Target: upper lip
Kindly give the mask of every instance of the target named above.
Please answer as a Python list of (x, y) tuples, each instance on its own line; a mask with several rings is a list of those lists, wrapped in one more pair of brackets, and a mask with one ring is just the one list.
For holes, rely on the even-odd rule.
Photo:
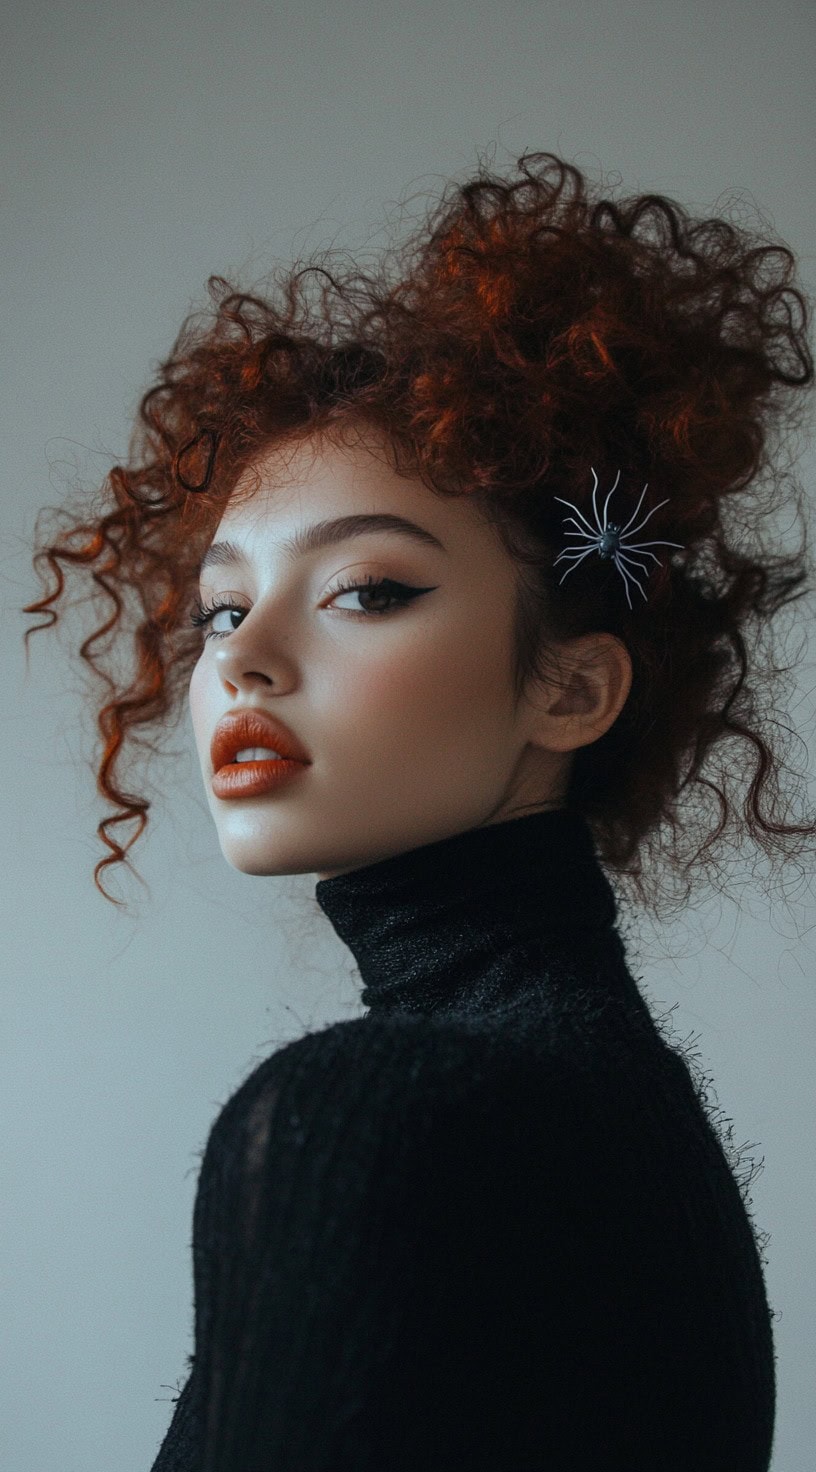
[(266, 747), (279, 753), (283, 757), (307, 763), (311, 761), (307, 753), (293, 733), (278, 719), (267, 712), (255, 708), (246, 707), (229, 712), (219, 721), (214, 730), (210, 750), (212, 764), (215, 773), (224, 765), (232, 762), (239, 750), (254, 747)]

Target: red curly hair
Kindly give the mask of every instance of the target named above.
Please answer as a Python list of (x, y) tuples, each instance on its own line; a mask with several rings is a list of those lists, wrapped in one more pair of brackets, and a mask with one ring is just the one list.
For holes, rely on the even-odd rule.
[[(87, 573), (113, 607), (78, 652), (108, 688), (97, 717), (103, 743), (97, 789), (120, 810), (97, 825), (109, 853), (95, 866), (94, 880), (105, 866), (122, 861), (146, 825), (150, 803), (121, 785), (126, 742), (146, 744), (138, 729), (164, 728), (179, 714), (201, 638), (189, 619), (199, 562), (239, 476), (277, 442), (355, 419), (381, 430), (397, 471), (416, 476), (440, 495), (475, 495), (515, 561), (518, 573), (514, 689), (549, 670), (550, 642), (602, 630), (622, 638), (632, 659), (633, 684), (625, 706), (603, 738), (575, 752), (566, 803), (589, 820), (603, 863), (633, 883), (639, 901), (660, 909), (667, 866), (698, 878), (735, 810), (734, 793), (749, 778), (740, 811), (755, 842), (790, 857), (796, 839), (814, 838), (816, 822), (786, 823), (778, 816), (780, 754), (766, 738), (772, 720), (771, 689), (782, 672), (761, 643), (771, 617), (808, 592), (807, 541), (788, 554), (759, 525), (762, 516), (802, 505), (802, 492), (781, 460), (784, 432), (801, 422), (813, 376), (806, 296), (794, 282), (795, 257), (781, 242), (718, 218), (695, 219), (681, 205), (655, 194), (613, 200), (553, 153), (526, 153), (509, 179), (480, 168), (468, 183), (450, 183), (418, 229), (368, 273), (327, 253), (272, 273), (264, 296), (238, 291), (219, 275), (207, 282), (212, 305), (186, 319), (156, 381), (141, 400), (125, 463), (111, 468), (94, 508), (76, 507), (56, 540), (36, 538), (35, 569), (45, 559), (57, 585), (21, 611), (48, 614), (64, 589), (63, 563)], [(591, 516), (592, 466), (606, 489), (619, 470), (630, 513), (645, 482), (665, 502), (642, 535), (682, 544), (651, 566), (647, 599), (629, 608), (619, 570), (596, 556), (553, 568), (565, 544), (563, 497)], [(101, 669), (96, 646), (106, 637), (132, 642), (133, 671), (116, 679)], [(650, 850), (661, 823), (672, 828), (671, 849)], [(136, 831), (121, 845), (111, 830), (133, 819)], [(719, 806), (719, 822), (711, 832), (709, 793)], [(126, 613), (127, 592), (136, 597), (138, 617)]]

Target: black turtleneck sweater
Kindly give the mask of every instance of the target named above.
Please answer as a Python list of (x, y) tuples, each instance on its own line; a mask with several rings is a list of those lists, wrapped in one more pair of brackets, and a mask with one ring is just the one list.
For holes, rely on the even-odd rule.
[(684, 1058), (663, 1039), (627, 967), (612, 893), (584, 818), (560, 808), (473, 829), (317, 883), (315, 899), (360, 967), (366, 1013), (290, 1041), (256, 1068), (219, 1113), (204, 1151), (194, 1210), (195, 1352), (154, 1472), (768, 1472), (775, 1398), (774, 1346), (760, 1254), (746, 1201)]

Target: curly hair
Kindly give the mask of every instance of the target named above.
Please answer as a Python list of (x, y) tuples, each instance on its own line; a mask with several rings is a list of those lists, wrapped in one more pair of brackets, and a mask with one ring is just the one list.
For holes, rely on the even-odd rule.
[[(211, 275), (208, 306), (187, 316), (155, 382), (141, 398), (125, 464), (113, 465), (92, 507), (46, 508), (72, 523), (52, 539), (41, 537), (38, 515), (34, 567), (46, 560), (57, 586), (21, 611), (58, 618), (52, 606), (64, 591), (63, 563), (91, 575), (90, 594), (113, 605), (78, 651), (107, 689), (96, 718), (104, 744), (97, 772), (98, 791), (120, 810), (99, 823), (97, 833), (111, 851), (93, 869), (97, 888), (101, 869), (123, 860), (147, 823), (148, 799), (125, 791), (120, 773), (127, 742), (155, 747), (137, 728), (164, 729), (178, 714), (201, 640), (188, 618), (199, 562), (239, 477), (274, 444), (358, 420), (381, 431), (396, 472), (417, 476), (438, 495), (473, 495), (500, 535), (517, 568), (514, 688), (553, 670), (553, 642), (600, 630), (619, 636), (632, 658), (633, 682), (626, 704), (603, 737), (575, 751), (565, 803), (589, 821), (602, 862), (656, 912), (666, 898), (665, 875), (687, 875), (682, 904), (736, 815), (766, 855), (789, 856), (816, 833), (814, 820), (787, 823), (779, 812), (781, 756), (771, 695), (781, 674), (767, 641), (771, 617), (809, 592), (807, 543), (782, 553), (776, 528), (763, 533), (761, 518), (804, 506), (802, 492), (781, 452), (808, 405), (814, 367), (807, 336), (809, 300), (795, 282), (795, 256), (778, 239), (721, 218), (699, 218), (660, 194), (613, 199), (555, 153), (524, 153), (507, 179), (479, 167), (470, 181), (449, 182), (416, 229), (366, 271), (329, 249), (272, 271), (253, 294)], [(650, 569), (647, 600), (629, 608), (618, 569), (596, 557), (554, 568), (564, 544), (562, 497), (591, 515), (591, 469), (637, 493), (647, 481), (665, 501), (645, 535), (682, 544)], [(135, 665), (115, 678), (102, 670), (96, 647), (104, 637), (128, 640)], [(124, 845), (110, 831), (123, 822), (137, 825)], [(125, 594), (136, 597), (136, 616), (127, 613)], [(720, 809), (712, 830), (711, 797)], [(667, 824), (672, 843), (657, 842)]]

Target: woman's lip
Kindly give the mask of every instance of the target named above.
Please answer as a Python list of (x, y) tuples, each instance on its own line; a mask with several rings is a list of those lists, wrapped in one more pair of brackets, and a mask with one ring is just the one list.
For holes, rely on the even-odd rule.
[(257, 796), (273, 790), (298, 774), (306, 771), (309, 764), (300, 761), (281, 759), (252, 760), (226, 764), (213, 774), (210, 785), (215, 796), (224, 799)]
[(310, 759), (301, 743), (279, 718), (256, 707), (241, 707), (228, 712), (218, 723), (213, 733), (210, 749), (210, 757), (214, 773), (233, 762), (237, 752), (246, 749), (260, 747), (278, 752), (282, 758), (308, 764)]

